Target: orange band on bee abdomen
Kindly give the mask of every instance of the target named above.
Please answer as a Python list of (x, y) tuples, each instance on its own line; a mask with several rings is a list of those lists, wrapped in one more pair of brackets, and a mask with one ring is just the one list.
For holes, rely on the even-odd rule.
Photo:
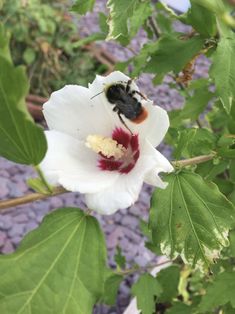
[(146, 109), (142, 107), (143, 110), (142, 111), (140, 115), (134, 119), (131, 119), (131, 121), (137, 124), (140, 124), (141, 123), (147, 118), (148, 114), (147, 110)]

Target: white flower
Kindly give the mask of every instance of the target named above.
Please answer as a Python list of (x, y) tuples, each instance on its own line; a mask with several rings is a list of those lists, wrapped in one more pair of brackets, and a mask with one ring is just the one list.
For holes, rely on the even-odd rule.
[[(45, 132), (48, 143), (48, 151), (40, 166), (49, 182), (55, 185), (62, 185), (66, 190), (84, 193), (88, 208), (104, 214), (111, 214), (120, 209), (128, 207), (134, 203), (138, 198), (143, 182), (162, 188), (167, 187), (157, 174), (161, 172), (171, 172), (173, 168), (166, 158), (159, 152), (155, 148), (162, 140), (169, 126), (169, 120), (166, 111), (159, 107), (153, 105), (152, 101), (143, 99), (140, 95), (136, 95), (148, 113), (147, 118), (141, 123), (137, 124), (121, 116), (132, 133), (126, 128), (120, 120), (117, 113), (113, 111), (114, 105), (109, 102), (104, 91), (111, 84), (117, 82), (126, 82), (130, 79), (121, 72), (114, 72), (105, 77), (97, 76), (93, 83), (87, 88), (75, 85), (68, 85), (52, 94), (50, 98), (43, 106), (43, 112), (50, 130)], [(136, 84), (132, 81), (131, 89), (138, 90)]]

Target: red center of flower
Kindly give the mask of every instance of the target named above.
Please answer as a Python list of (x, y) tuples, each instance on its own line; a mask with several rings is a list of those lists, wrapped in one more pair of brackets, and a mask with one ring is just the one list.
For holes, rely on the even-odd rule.
[(98, 165), (100, 169), (108, 171), (118, 171), (119, 173), (126, 174), (130, 172), (134, 167), (140, 155), (139, 148), (138, 134), (132, 135), (126, 132), (121, 128), (117, 128), (113, 131), (112, 135), (112, 139), (116, 141), (117, 143), (122, 145), (126, 150), (125, 154), (119, 159), (115, 159), (114, 157), (107, 157), (102, 154), (100, 154), (101, 158), (98, 161)]

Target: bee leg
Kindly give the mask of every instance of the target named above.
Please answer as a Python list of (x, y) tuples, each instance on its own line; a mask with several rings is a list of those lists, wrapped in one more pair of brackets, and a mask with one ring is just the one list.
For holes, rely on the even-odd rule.
[(121, 115), (121, 113), (122, 112), (118, 111), (118, 116), (122, 124), (128, 129), (131, 134), (132, 135), (133, 135), (132, 131), (130, 129), (126, 124)]
[(126, 92), (129, 93), (131, 89), (131, 87), (132, 79), (131, 79), (127, 81), (126, 86)]
[(133, 92), (132, 90), (132, 95), (136, 94), (140, 95), (143, 99), (147, 100), (147, 97), (145, 95), (138, 91), (134, 90)]

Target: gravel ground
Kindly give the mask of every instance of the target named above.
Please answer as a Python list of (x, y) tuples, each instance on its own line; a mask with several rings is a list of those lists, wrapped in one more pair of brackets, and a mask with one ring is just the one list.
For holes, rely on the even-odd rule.
[[(123, 251), (128, 263), (133, 262), (143, 266), (157, 259), (153, 254), (144, 247), (144, 239), (139, 230), (139, 218), (147, 219), (149, 206), (150, 196), (152, 191), (151, 187), (144, 185), (138, 201), (131, 207), (127, 209), (119, 211), (113, 215), (109, 216), (102, 216), (96, 215), (106, 235), (109, 259), (109, 265), (114, 266), (113, 258), (116, 246), (119, 245)], [(67, 206), (76, 206), (81, 208), (85, 208), (83, 197), (78, 193), (69, 193), (63, 195), (10, 209), (0, 214), (0, 253), (5, 254), (13, 252), (16, 248), (24, 235), (39, 225), (43, 217), (49, 212), (56, 208)], [(0, 157), (0, 199), (6, 199), (21, 196), (32, 191), (26, 186), (26, 179), (35, 175), (34, 170), (29, 167), (15, 164)], [(168, 78), (160, 85), (154, 87), (151, 82), (151, 75), (143, 74), (138, 81), (141, 89), (157, 104), (168, 110), (181, 107), (183, 103), (183, 99), (174, 89), (170, 89), (167, 84)], [(116, 306), (110, 307), (100, 305), (95, 308), (94, 313), (99, 314), (121, 314), (130, 301), (130, 287), (135, 277), (132, 276), (127, 278), (121, 286)], [(79, 25), (80, 32), (84, 36), (90, 33), (98, 30), (97, 23), (97, 13), (88, 14), (80, 20)], [(118, 59), (122, 61), (127, 59), (132, 56), (132, 52), (126, 48), (125, 49), (113, 43), (105, 43), (101, 44)], [(208, 71), (208, 61), (203, 57), (198, 60), (196, 67), (196, 77), (206, 76)], [(131, 46), (137, 52), (146, 39), (145, 32), (140, 31), (136, 39), (132, 41)], [(101, 1), (96, 5), (95, 12), (103, 11), (105, 4)], [(161, 144), (160, 150), (169, 158), (169, 150)]]

